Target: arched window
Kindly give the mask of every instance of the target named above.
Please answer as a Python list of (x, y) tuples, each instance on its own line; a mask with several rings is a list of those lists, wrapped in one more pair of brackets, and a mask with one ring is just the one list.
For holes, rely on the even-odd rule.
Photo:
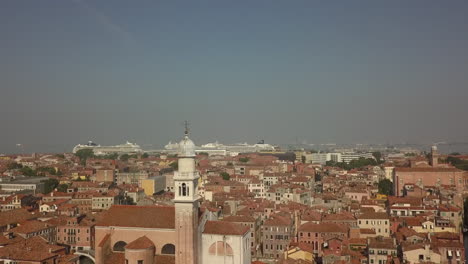
[(127, 243), (123, 241), (118, 241), (118, 242), (114, 244), (113, 249), (113, 251), (122, 251), (122, 253), (125, 249), (125, 245), (126, 247)]
[(175, 246), (172, 244), (167, 244), (162, 247), (162, 249), (161, 254), (174, 255), (175, 255)]
[(179, 186), (179, 196), (181, 196), (182, 191), (181, 190), (181, 186)]
[(232, 247), (228, 244), (224, 242), (220, 241), (213, 243), (209, 248), (209, 253), (210, 255), (225, 256), (233, 256), (233, 252)]
[(184, 183), (182, 183), (182, 196), (186, 196), (187, 194), (186, 184)]
[(187, 196), (191, 195), (189, 193), (189, 186), (187, 186)]

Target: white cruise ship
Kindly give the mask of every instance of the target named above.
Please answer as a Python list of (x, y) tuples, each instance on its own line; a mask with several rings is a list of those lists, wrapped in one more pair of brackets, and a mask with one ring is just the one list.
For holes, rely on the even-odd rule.
[(139, 145), (132, 143), (128, 142), (128, 141), (124, 144), (117, 145), (113, 146), (102, 146), (95, 143), (91, 141), (87, 142), (89, 143), (83, 145), (81, 144), (76, 145), (73, 149), (73, 153), (75, 153), (80, 150), (83, 149), (92, 149), (95, 155), (105, 155), (114, 153), (121, 154), (130, 154), (139, 153), (143, 152)]
[[(256, 144), (250, 145), (246, 143), (242, 143), (226, 145), (222, 144), (218, 142), (208, 143), (200, 146), (196, 146), (196, 152), (199, 153), (205, 152), (211, 155), (229, 155), (234, 156), (240, 153), (266, 152), (272, 152), (276, 150), (275, 146), (269, 144), (265, 144), (263, 140)], [(165, 147), (165, 149), (168, 153), (172, 153), (178, 150), (178, 143), (169, 142)]]

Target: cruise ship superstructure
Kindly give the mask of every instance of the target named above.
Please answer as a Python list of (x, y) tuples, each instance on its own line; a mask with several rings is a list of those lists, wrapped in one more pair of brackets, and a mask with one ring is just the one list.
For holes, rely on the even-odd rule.
[[(225, 155), (235, 156), (241, 153), (266, 152), (274, 152), (276, 149), (276, 147), (272, 145), (264, 143), (263, 140), (255, 144), (251, 145), (244, 143), (225, 145), (218, 142), (208, 143), (200, 146), (196, 146), (196, 153), (207, 153), (210, 155), (222, 155), (227, 156)], [(176, 152), (178, 148), (178, 143), (169, 142), (165, 147), (165, 151), (170, 154), (172, 154)]]
[(127, 142), (123, 144), (112, 146), (103, 146), (93, 143), (95, 142), (90, 141), (86, 144), (80, 144), (76, 145), (73, 149), (73, 153), (75, 153), (80, 150), (83, 149), (92, 149), (95, 155), (105, 155), (114, 153), (121, 154), (130, 154), (141, 153), (143, 152), (139, 145), (138, 145), (134, 143)]

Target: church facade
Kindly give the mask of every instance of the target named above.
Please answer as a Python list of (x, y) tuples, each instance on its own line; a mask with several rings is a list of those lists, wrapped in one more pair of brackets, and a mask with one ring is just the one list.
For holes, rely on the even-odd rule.
[(174, 189), (175, 195), (174, 206), (138, 206), (118, 205), (112, 206), (98, 222), (95, 228), (95, 254), (96, 264), (116, 263), (129, 264), (158, 264), (162, 263), (191, 264), (212, 263), (251, 264), (250, 239), (250, 229), (239, 224), (223, 222), (219, 222), (215, 215), (200, 207), (200, 198), (198, 192), (199, 175), (195, 165), (195, 144), (190, 140), (186, 131), (185, 136), (179, 144), (178, 160), (179, 168), (174, 175)]

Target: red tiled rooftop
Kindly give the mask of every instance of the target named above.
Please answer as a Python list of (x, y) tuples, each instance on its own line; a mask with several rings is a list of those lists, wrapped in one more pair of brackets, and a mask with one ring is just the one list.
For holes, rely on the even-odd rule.
[(462, 172), (462, 171), (456, 168), (446, 168), (440, 167), (442, 168), (432, 167), (396, 167), (395, 170), (397, 172)]
[(16, 210), (12, 210), (4, 212), (0, 212), (0, 227), (5, 225), (17, 223), (36, 218), (36, 216), (35, 216), (24, 209), (14, 209)]
[(245, 215), (231, 215), (233, 216), (228, 216), (223, 219), (223, 221), (232, 222), (254, 222), (256, 221), (254, 217)]
[(35, 236), (26, 240), (16, 243), (0, 248), (0, 259), (8, 259), (20, 261), (43, 261), (57, 256), (59, 251), (63, 251), (66, 249), (64, 247), (53, 245), (48, 244), (46, 240), (39, 236)]
[(152, 228), (173, 229), (175, 228), (175, 208), (171, 206), (143, 206), (121, 205), (113, 205), (102, 217), (97, 223), (96, 226), (109, 226), (132, 227)]
[(145, 236), (144, 236), (137, 239), (125, 246), (125, 249), (147, 249), (153, 247), (155, 247), (154, 243), (148, 238)]
[(46, 229), (53, 227), (54, 226), (48, 223), (34, 220), (30, 221), (27, 221), (22, 223), (18, 226), (10, 230), (13, 231), (11, 232), (23, 234), (27, 234), (40, 231)]
[(205, 225), (205, 228), (203, 232), (205, 234), (229, 235), (242, 235), (246, 234), (249, 230), (250, 229), (249, 227), (234, 223), (221, 221), (207, 221)]
[(124, 264), (125, 262), (125, 254), (123, 253), (111, 253), (107, 259), (106, 257), (104, 264)]
[(386, 212), (368, 212), (366, 213), (362, 214), (356, 218), (360, 219), (389, 219), (389, 217)]
[(319, 224), (309, 223), (305, 223), (299, 227), (299, 231), (306, 232), (327, 233), (347, 233), (347, 228), (343, 226), (337, 224), (331, 223), (323, 223)]

